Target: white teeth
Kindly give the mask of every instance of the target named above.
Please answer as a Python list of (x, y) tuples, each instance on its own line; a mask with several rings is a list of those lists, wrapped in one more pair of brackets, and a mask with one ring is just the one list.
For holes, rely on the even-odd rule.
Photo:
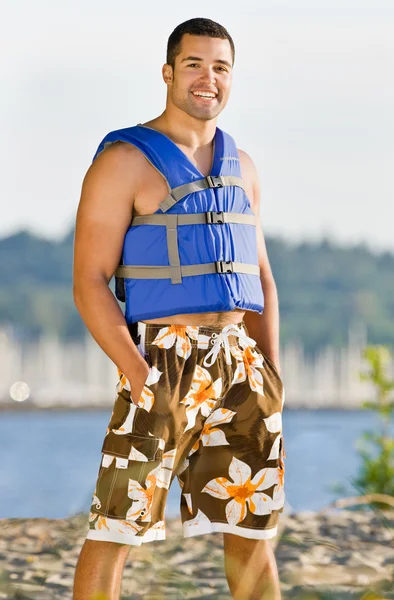
[(214, 94), (210, 95), (206, 94), (193, 92), (193, 94), (203, 98), (211, 99), (215, 97), (215, 95)]

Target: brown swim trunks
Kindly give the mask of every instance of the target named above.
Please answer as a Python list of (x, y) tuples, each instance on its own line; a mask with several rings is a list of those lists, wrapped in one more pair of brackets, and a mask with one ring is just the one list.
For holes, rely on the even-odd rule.
[(169, 486), (176, 475), (181, 487), (181, 515), (185, 537), (214, 532), (226, 532), (253, 539), (267, 539), (276, 535), (279, 515), (284, 509), (284, 462), (285, 454), (282, 427), (282, 414), (285, 397), (283, 383), (271, 361), (258, 349), (243, 322), (223, 327), (151, 324), (140, 322), (129, 327), (135, 342), (150, 368), (138, 406), (130, 399), (130, 384), (120, 371), (116, 398), (102, 448), (102, 457), (89, 516), (88, 539), (135, 545), (154, 540), (165, 539), (164, 512)]

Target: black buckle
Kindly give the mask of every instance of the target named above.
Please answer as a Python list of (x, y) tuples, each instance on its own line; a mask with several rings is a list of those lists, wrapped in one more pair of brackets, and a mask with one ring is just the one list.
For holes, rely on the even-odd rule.
[(216, 271), (221, 274), (226, 273), (234, 273), (233, 266), (233, 262), (231, 261), (216, 261)]
[(210, 188), (216, 188), (223, 187), (222, 177), (220, 176), (208, 176), (207, 175), (206, 180)]
[(222, 224), (225, 222), (224, 219), (223, 211), (216, 212), (212, 211), (206, 213), (206, 222), (210, 224)]

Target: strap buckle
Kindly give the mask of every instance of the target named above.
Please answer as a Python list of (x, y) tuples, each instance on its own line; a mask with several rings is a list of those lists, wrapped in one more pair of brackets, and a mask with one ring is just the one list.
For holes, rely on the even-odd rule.
[(223, 211), (216, 212), (214, 211), (210, 211), (205, 213), (206, 215), (206, 222), (209, 224), (222, 224), (225, 222), (224, 217)]
[(219, 188), (224, 186), (224, 183), (221, 176), (212, 176), (208, 175), (206, 178), (209, 188)]
[(215, 264), (217, 273), (223, 274), (224, 273), (234, 273), (233, 266), (233, 262), (231, 261), (216, 261)]

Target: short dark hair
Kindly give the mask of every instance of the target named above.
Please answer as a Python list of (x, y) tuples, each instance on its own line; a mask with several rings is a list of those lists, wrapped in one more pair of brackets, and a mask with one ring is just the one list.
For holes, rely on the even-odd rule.
[(174, 70), (175, 64), (175, 59), (180, 51), (181, 41), (184, 34), (198, 35), (223, 39), (228, 39), (231, 47), (233, 62), (234, 65), (235, 55), (235, 49), (233, 40), (225, 27), (214, 21), (206, 18), (192, 18), (178, 25), (174, 30), (169, 37), (167, 45), (167, 54), (166, 61)]

